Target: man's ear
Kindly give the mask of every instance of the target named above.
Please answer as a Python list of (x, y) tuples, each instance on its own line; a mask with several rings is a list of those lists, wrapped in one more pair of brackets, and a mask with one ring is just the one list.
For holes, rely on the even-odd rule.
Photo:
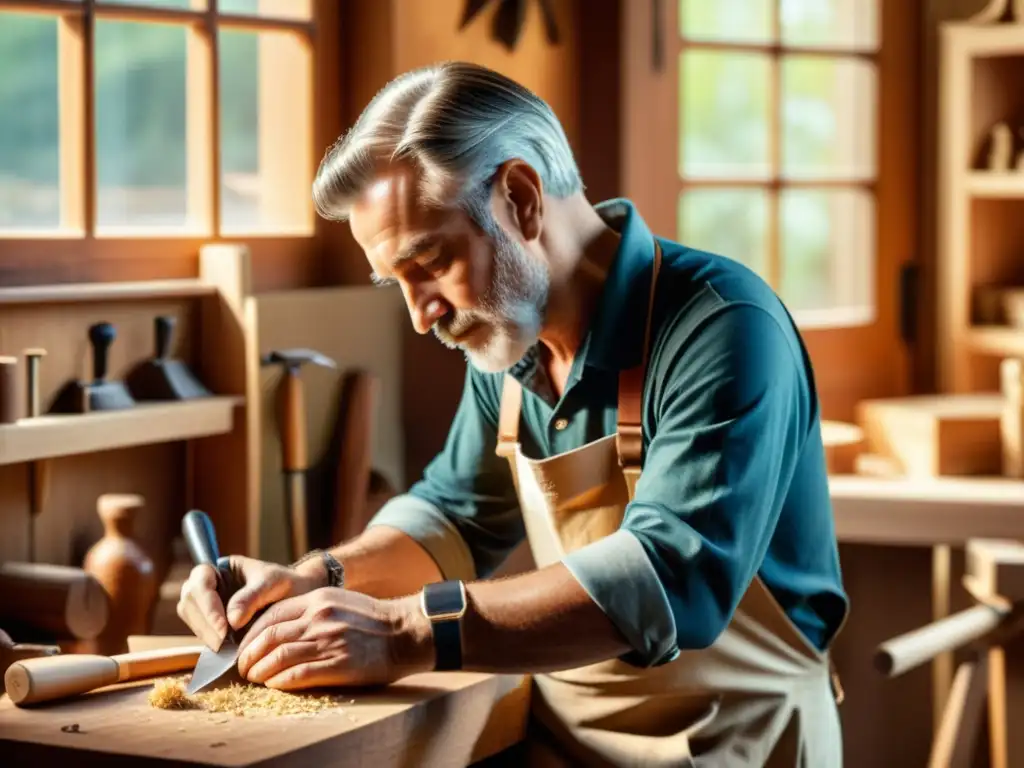
[(504, 215), (507, 227), (519, 231), (524, 241), (533, 241), (541, 235), (543, 220), (543, 184), (535, 169), (527, 163), (516, 158), (502, 163), (495, 177), (493, 192), (496, 198), (495, 202)]

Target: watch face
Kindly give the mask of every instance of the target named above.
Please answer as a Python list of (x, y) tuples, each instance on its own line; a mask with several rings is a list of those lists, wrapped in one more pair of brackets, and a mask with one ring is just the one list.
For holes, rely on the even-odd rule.
[(461, 614), (465, 609), (466, 602), (462, 582), (444, 582), (428, 585), (423, 591), (423, 602), (424, 612), (430, 617), (455, 614)]

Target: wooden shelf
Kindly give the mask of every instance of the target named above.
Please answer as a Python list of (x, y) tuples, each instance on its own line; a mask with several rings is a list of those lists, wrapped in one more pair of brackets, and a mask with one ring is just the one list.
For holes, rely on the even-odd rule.
[(179, 279), (155, 281), (84, 284), (72, 284), (0, 288), (0, 305), (23, 304), (68, 303), (146, 300), (211, 295), (216, 292), (216, 287), (195, 279)]
[(989, 354), (995, 356), (1024, 356), (1024, 330), (1012, 327), (992, 325), (994, 326), (973, 326), (968, 333), (968, 344), (971, 350), (977, 353)]
[(929, 479), (881, 479), (850, 475), (836, 475), (829, 478), (837, 535), (842, 542), (905, 546), (962, 545), (972, 538), (1024, 539), (1024, 482), (1002, 477), (948, 477)]
[(967, 176), (967, 188), (971, 195), (977, 198), (1015, 199), (1024, 199), (1024, 171), (1012, 173), (993, 173), (982, 171), (976, 171)]
[(195, 400), (167, 403), (142, 403), (129, 410), (101, 412), (77, 415), (54, 415), (22, 420), (13, 425), (0, 425), (0, 465), (13, 464), (128, 447), (186, 440), (227, 433), (232, 429), (235, 409), (243, 400), (237, 397), (212, 397)]

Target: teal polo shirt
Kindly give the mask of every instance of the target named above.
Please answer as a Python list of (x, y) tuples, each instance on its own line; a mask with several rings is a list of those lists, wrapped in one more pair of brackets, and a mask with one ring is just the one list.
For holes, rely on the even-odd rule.
[[(674, 659), (681, 650), (706, 648), (724, 631), (751, 580), (758, 574), (789, 617), (815, 647), (825, 648), (840, 626), (849, 605), (843, 587), (820, 426), (820, 412), (810, 360), (790, 315), (766, 282), (737, 261), (658, 238), (663, 254), (652, 318), (651, 350), (642, 403), (643, 470), (619, 531), (566, 555), (564, 563), (635, 649), (623, 660), (649, 667)], [(416, 539), (436, 561), (445, 578), (470, 580), (490, 575), (525, 536), (508, 460), (495, 455), (503, 374), (483, 374), (469, 365), (461, 400), (444, 448), (409, 491), (386, 504), (369, 524), (394, 526)], [(628, 200), (613, 200), (597, 206), (605, 222), (620, 233), (619, 248), (561, 397), (556, 396), (535, 347), (508, 372), (524, 385), (519, 441), (526, 455), (537, 460), (571, 450), (616, 432), (618, 373), (640, 363), (655, 243), (649, 228)]]

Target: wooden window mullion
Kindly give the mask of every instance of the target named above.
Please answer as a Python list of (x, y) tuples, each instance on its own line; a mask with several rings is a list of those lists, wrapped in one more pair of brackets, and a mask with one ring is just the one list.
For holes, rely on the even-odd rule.
[(782, 118), (781, 15), (781, 0), (774, 0), (771, 9), (770, 32), (774, 45), (770, 52), (769, 117), (769, 165), (770, 183), (765, 191), (768, 197), (766, 231), (766, 280), (777, 292), (781, 292), (782, 269), (781, 264), (781, 240), (784, 235), (781, 222), (781, 194), (780, 181), (782, 177)]

